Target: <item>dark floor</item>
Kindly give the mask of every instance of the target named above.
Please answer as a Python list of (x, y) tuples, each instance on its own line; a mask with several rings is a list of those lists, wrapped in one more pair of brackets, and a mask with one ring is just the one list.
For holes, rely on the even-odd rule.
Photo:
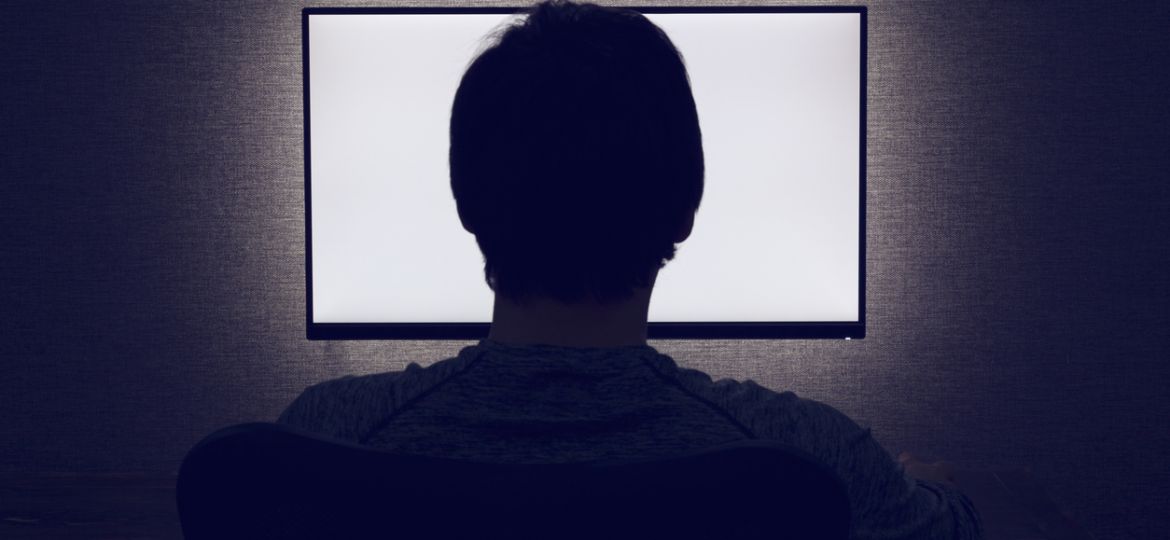
[(0, 475), (0, 537), (13, 540), (26, 539), (95, 539), (115, 538), (129, 540), (164, 539), (182, 539), (174, 496), (175, 477), (134, 474), (50, 474), (35, 475)]
[[(137, 474), (10, 474), (0, 476), (0, 537), (11, 540), (34, 539), (177, 539), (182, 537), (174, 497), (175, 478), (171, 476), (152, 476)], [(988, 540), (1089, 540), (1093, 538), (1060, 510), (1028, 471), (1000, 469), (992, 471), (960, 470), (957, 474), (958, 484), (972, 497), (983, 516)]]

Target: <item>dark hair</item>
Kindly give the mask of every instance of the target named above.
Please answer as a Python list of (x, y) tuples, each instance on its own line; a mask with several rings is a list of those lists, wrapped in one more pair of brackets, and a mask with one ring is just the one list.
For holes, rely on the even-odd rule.
[(541, 295), (569, 303), (592, 299), (605, 304), (628, 298), (636, 287), (648, 287), (652, 275), (675, 256), (675, 236), (698, 209), (703, 189), (704, 163), (697, 112), (682, 57), (664, 32), (637, 11), (553, 0), (528, 8), (526, 17), (500, 33), (497, 41), (470, 64), (456, 92), (451, 117), (449, 159), (452, 189), (461, 220), (474, 233), (485, 259), (485, 279), (492, 290), (517, 302)]

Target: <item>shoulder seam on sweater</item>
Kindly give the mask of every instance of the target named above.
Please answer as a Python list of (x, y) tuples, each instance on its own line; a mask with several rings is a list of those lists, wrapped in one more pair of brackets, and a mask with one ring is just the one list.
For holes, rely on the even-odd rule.
[(703, 397), (698, 395), (681, 384), (676, 380), (659, 371), (655, 366), (644, 357), (640, 359), (655, 375), (670, 385), (678, 389), (688, 396), (706, 405), (714, 411), (729, 421), (747, 437), (754, 440), (759, 438), (752, 430), (747, 427), (728, 411), (724, 408)]
[(412, 397), (385, 417), (371, 428), (364, 436), (359, 439), (359, 444), (368, 444), (369, 440), (388, 426), (390, 422), (405, 411), (411, 408), (424, 398), (432, 393), (450, 381), (466, 373), (483, 355), (483, 350), (477, 350), (475, 354), (463, 367), (452, 373), (444, 377), (433, 385)]

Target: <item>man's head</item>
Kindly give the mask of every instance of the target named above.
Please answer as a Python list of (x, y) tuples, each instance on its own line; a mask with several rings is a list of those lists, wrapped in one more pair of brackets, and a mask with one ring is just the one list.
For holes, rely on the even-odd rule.
[(697, 113), (682, 58), (664, 32), (635, 11), (556, 1), (534, 5), (523, 20), (507, 28), (468, 68), (457, 91), (452, 109), (450, 159), (451, 186), (463, 226), (475, 235), (485, 258), (485, 278), (494, 292), (516, 302), (544, 297), (570, 304), (588, 300), (611, 304), (629, 297), (636, 287), (649, 287), (655, 275), (675, 253), (675, 243), (686, 239), (703, 192), (704, 164)]

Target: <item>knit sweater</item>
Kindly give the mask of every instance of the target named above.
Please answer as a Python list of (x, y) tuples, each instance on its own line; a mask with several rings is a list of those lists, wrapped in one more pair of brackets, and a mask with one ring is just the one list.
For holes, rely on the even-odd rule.
[(950, 486), (913, 479), (865, 429), (831, 406), (787, 392), (774, 392), (751, 381), (713, 380), (701, 371), (678, 367), (672, 358), (646, 345), (609, 348), (579, 348), (542, 345), (519, 346), (484, 340), (424, 369), (414, 362), (402, 371), (339, 378), (308, 387), (279, 417), (279, 422), (340, 439), (408, 453), (511, 463), (549, 463), (667, 456), (744, 439), (773, 440), (799, 447), (829, 466), (843, 479), (852, 508), (853, 539), (973, 539), (982, 537), (981, 519), (968, 498)]

